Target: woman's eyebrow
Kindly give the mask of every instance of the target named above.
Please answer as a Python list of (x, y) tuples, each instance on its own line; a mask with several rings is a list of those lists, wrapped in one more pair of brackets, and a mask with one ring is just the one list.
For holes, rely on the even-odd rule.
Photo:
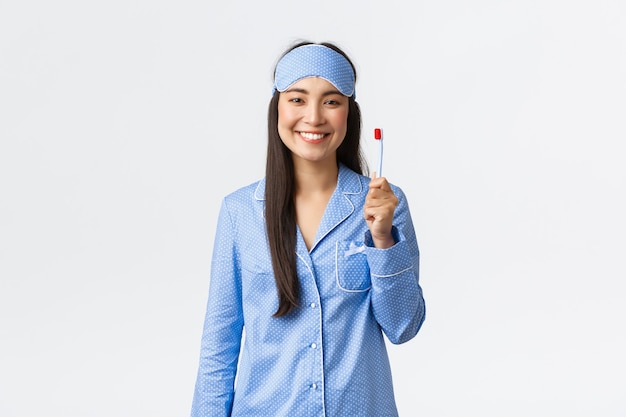
[(285, 89), (284, 93), (291, 93), (293, 92), (297, 93), (308, 94), (308, 92), (306, 89), (298, 88), (290, 88), (286, 90)]
[(322, 94), (323, 96), (334, 95), (343, 95), (337, 90), (328, 90)]
[[(301, 88), (291, 88), (289, 89), (284, 91), (284, 93), (292, 93), (292, 92), (304, 94), (310, 94), (308, 90)], [(341, 93), (337, 90), (329, 90), (323, 93), (322, 92), (322, 96), (335, 95), (341, 95)]]

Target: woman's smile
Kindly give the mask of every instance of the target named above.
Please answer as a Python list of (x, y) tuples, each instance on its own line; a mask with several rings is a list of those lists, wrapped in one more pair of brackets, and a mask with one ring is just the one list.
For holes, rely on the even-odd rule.
[(327, 134), (323, 133), (319, 133), (305, 132), (302, 131), (298, 132), (306, 142), (312, 143), (316, 143), (321, 142), (324, 138), (328, 136)]

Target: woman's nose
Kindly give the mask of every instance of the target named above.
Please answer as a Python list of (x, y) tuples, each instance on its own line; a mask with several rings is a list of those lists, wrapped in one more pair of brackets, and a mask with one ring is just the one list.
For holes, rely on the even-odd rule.
[(307, 110), (306, 119), (307, 123), (314, 125), (318, 125), (324, 123), (323, 109), (319, 106), (315, 104), (310, 104), (312, 105), (307, 106)]

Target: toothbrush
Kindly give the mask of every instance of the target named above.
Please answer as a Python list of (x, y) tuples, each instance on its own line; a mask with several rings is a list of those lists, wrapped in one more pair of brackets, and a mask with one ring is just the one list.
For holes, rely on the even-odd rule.
[(374, 137), (378, 142), (379, 140), (379, 152), (378, 167), (377, 176), (380, 177), (382, 176), (382, 172), (383, 150), (383, 140), (382, 129), (378, 128), (374, 128)]

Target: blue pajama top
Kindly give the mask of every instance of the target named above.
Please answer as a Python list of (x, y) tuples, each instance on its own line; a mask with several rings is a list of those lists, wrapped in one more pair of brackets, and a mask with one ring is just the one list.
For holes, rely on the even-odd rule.
[(419, 282), (419, 250), (406, 198), (399, 187), (391, 186), (400, 203), (395, 210), (393, 233), (397, 244), (387, 249), (375, 249), (362, 212), (370, 180), (341, 165), (339, 171), (338, 182), (321, 221), (313, 246), (308, 251), (299, 230), (296, 244), (297, 268), (301, 289), (299, 306), (291, 314), (278, 318), (272, 317), (278, 307), (278, 299), (264, 221), (265, 179), (229, 194), (223, 201), (216, 231), (207, 308), (202, 339), (200, 361), (191, 413), (192, 417), (323, 417), (397, 417), (390, 367), (383, 334), (394, 344), (406, 342), (416, 335), (424, 319), (425, 306)]

